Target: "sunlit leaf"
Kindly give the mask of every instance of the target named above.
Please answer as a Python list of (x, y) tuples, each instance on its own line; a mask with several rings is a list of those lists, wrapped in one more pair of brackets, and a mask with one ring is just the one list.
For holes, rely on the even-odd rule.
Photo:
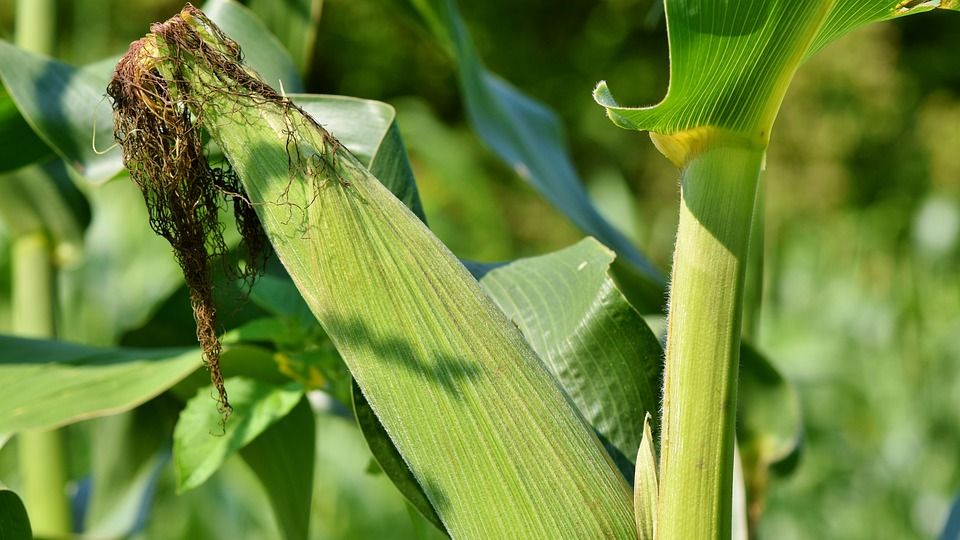
[(303, 395), (302, 388), (296, 384), (278, 387), (253, 379), (234, 377), (225, 381), (233, 411), (228, 421), (224, 423), (216, 402), (211, 396), (213, 391), (209, 386), (200, 389), (194, 398), (189, 401), (181, 414), (174, 431), (174, 463), (177, 473), (178, 491), (185, 491), (196, 487), (204, 482), (222, 465), (225, 460), (250, 442), (270, 426), (290, 412)]
[(381, 469), (416, 510), (439, 530), (445, 532), (446, 529), (423, 490), (389, 437), (373, 410), (367, 402), (359, 388), (354, 383), (353, 388), (353, 406), (355, 417), (374, 458)]
[(202, 365), (199, 350), (144, 350), (96, 348), (67, 343), (0, 336), (0, 385), (4, 390), (0, 395), (0, 433), (10, 433), (28, 429), (49, 429), (84, 419), (113, 414), (131, 409), (154, 397), (181, 380)]

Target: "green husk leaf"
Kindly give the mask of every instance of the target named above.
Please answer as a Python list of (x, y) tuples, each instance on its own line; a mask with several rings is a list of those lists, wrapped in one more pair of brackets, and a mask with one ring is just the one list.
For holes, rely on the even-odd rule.
[(5, 390), (0, 395), (0, 433), (12, 433), (28, 429), (50, 429), (85, 419), (112, 414), (129, 410), (158, 395), (184, 378), (200, 366), (201, 360), (198, 350), (146, 350), (97, 348), (58, 342), (0, 336), (0, 386)]
[(643, 438), (639, 448), (636, 460), (637, 465), (634, 483), (634, 511), (639, 540), (653, 540), (656, 527), (657, 511), (656, 507), (658, 494), (657, 465), (657, 459), (652, 432), (650, 426), (651, 416), (648, 412), (644, 419), (643, 428)]
[(410, 0), (433, 33), (457, 62), (461, 91), (469, 119), (480, 138), (523, 179), (588, 235), (595, 237), (618, 254), (618, 266), (626, 275), (623, 282), (631, 284), (631, 291), (639, 307), (652, 312), (660, 311), (663, 303), (664, 280), (661, 274), (631, 242), (602, 216), (591, 202), (569, 156), (561, 123), (553, 111), (485, 69), (453, 0)]
[(446, 532), (444, 525), (430, 501), (391, 440), (389, 436), (357, 385), (353, 383), (352, 390), (354, 415), (377, 464), (407, 500), (411, 506), (440, 531)]
[(272, 425), (240, 450), (240, 455), (256, 475), (265, 489), (285, 540), (306, 540), (308, 536), (313, 497), (315, 448), (316, 443), (314, 414), (306, 398), (302, 398), (288, 414)]
[(212, 387), (201, 388), (193, 398), (189, 400), (174, 429), (174, 463), (177, 476), (177, 491), (182, 492), (195, 488), (208, 479), (228, 458), (253, 440), (271, 425), (289, 413), (298, 402), (303, 394), (302, 388), (297, 384), (278, 387), (253, 379), (234, 377), (224, 382), (233, 398), (233, 414), (230, 422), (223, 423), (216, 408), (211, 406)]
[[(570, 404), (515, 327), (491, 303), (455, 257), (334, 138), (300, 110), (238, 66), (238, 50), (197, 11), (189, 7), (134, 46), (118, 67), (112, 92), (122, 124), (118, 134), (126, 150), (138, 144), (168, 144), (168, 135), (145, 140), (152, 132), (126, 129), (122, 126), (152, 126), (149, 109), (174, 119), (174, 131), (188, 138), (192, 132), (178, 111), (188, 107), (229, 158), (278, 256), (350, 368), (364, 394), (452, 535), (464, 538), (518, 537), (527, 538), (630, 537), (634, 535), (628, 487), (608, 459), (600, 442)], [(165, 88), (167, 99), (152, 101), (133, 90), (144, 84)], [(134, 152), (126, 157), (133, 166), (145, 157)], [(151, 162), (149, 169), (176, 164)]]

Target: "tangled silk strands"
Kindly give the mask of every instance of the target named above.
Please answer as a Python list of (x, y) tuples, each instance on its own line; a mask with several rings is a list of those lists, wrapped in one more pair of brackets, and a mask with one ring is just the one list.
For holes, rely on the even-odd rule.
[[(243, 68), (240, 49), (198, 10), (188, 4), (181, 13), (168, 21), (151, 25), (151, 34), (133, 43), (118, 64), (107, 89), (114, 110), (115, 138), (122, 148), (124, 163), (144, 197), (153, 230), (171, 244), (188, 286), (200, 345), (211, 377), (223, 423), (231, 411), (220, 368), (221, 345), (217, 333), (217, 321), (211, 260), (223, 261), (229, 277), (243, 279), (249, 286), (262, 269), (270, 247), (254, 209), (243, 193), (239, 180), (228, 164), (212, 167), (203, 151), (202, 126), (204, 104), (213, 92), (241, 92), (247, 97), (278, 102), (284, 99)], [(242, 269), (226, 264), (227, 247), (218, 215), (224, 204), (231, 201), (241, 239), (240, 250), (247, 262)], [(187, 62), (207, 66), (225, 85), (221, 88), (195, 88), (187, 83), (183, 70)], [(201, 31), (209, 32), (213, 39), (205, 39)]]

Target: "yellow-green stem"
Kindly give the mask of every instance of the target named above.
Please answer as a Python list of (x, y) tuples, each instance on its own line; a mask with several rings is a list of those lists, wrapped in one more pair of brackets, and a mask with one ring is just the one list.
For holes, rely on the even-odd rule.
[(26, 50), (47, 55), (52, 55), (55, 44), (56, 0), (17, 0), (15, 14), (15, 42), (17, 46)]
[(680, 219), (672, 273), (665, 374), (657, 529), (658, 540), (726, 539), (730, 538), (736, 395), (744, 283), (753, 213), (764, 149), (736, 141), (716, 141), (708, 149), (688, 161), (682, 171)]
[[(35, 533), (41, 536), (64, 536), (70, 532), (70, 513), (64, 489), (66, 480), (62, 434), (56, 431), (21, 432), (17, 438), (19, 465), (23, 483), (22, 495)], [(53, 280), (52, 247), (46, 235), (40, 231), (20, 235), (13, 243), (13, 329), (15, 334), (28, 337), (49, 338), (55, 335)]]

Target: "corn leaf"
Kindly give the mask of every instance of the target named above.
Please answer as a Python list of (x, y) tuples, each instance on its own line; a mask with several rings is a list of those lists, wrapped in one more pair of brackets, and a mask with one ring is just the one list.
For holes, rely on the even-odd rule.
[(5, 390), (0, 395), (0, 433), (12, 433), (27, 429), (51, 429), (84, 419), (113, 414), (134, 408), (166, 390), (201, 366), (201, 358), (198, 350), (141, 350), (96, 348), (66, 343), (0, 336), (0, 386)]
[(234, 377), (225, 381), (233, 411), (229, 421), (225, 422), (211, 397), (213, 390), (210, 386), (201, 388), (181, 413), (174, 431), (174, 464), (177, 475), (177, 491), (182, 492), (195, 488), (204, 482), (222, 465), (225, 460), (254, 439), (275, 422), (289, 413), (298, 402), (303, 394), (302, 388), (295, 384), (278, 387), (253, 379)]
[[(180, 48), (175, 54), (187, 60), (176, 66), (191, 84), (177, 87), (177, 93), (205, 87), (215, 90), (203, 104), (205, 127), (237, 171), (279, 258), (349, 366), (362, 391), (452, 535), (464, 538), (565, 538), (630, 537), (634, 536), (629, 490), (587, 424), (577, 414), (518, 331), (487, 298), (463, 267), (408, 209), (332, 138), (277, 96), (250, 97), (232, 91), (215, 93), (230, 78)], [(288, 121), (296, 128), (295, 148), (318, 168), (290, 168)], [(188, 11), (182, 22), (210, 37), (201, 19)], [(175, 69), (163, 52), (154, 60), (164, 73)], [(158, 52), (177, 48), (179, 44), (156, 36)], [(214, 50), (224, 50), (224, 44), (213, 43)]]
[(265, 489), (281, 530), (287, 540), (299, 540), (308, 538), (314, 479), (315, 445), (316, 441), (314, 413), (306, 399), (302, 398), (288, 414), (273, 424), (240, 450), (240, 455), (256, 475)]
[(407, 500), (411, 506), (440, 531), (446, 532), (444, 525), (430, 501), (405, 462), (358, 386), (353, 383), (352, 390), (354, 416), (375, 460), (381, 469)]
[(301, 74), (306, 74), (312, 62), (323, 1), (319, 0), (288, 0), (280, 3), (274, 0), (251, 0), (247, 5), (263, 22), (273, 35), (277, 37), (284, 45)]
[(90, 473), (91, 483), (84, 521), (84, 534), (98, 538), (121, 538), (132, 534), (148, 511), (161, 469), (169, 462), (169, 434), (178, 409), (160, 400), (154, 400), (125, 413), (95, 419), (86, 424), (89, 433)]
[(245, 54), (245, 62), (260, 75), (263, 80), (276, 90), (283, 89), (288, 92), (294, 93), (303, 92), (303, 83), (298, 70), (292, 58), (278, 39), (250, 9), (234, 0), (210, 0), (204, 4), (203, 11), (241, 46)]
[[(828, 42), (864, 24), (931, 9), (939, 5), (941, 1), (907, 2), (896, 0), (818, 0), (803, 2), (772, 0), (750, 0), (734, 3), (723, 0), (690, 1), (684, 0), (665, 0), (670, 50), (670, 84), (666, 97), (655, 106), (636, 108), (619, 106), (603, 81), (597, 87), (593, 96), (603, 106), (614, 123), (625, 128), (643, 130), (662, 135), (685, 135), (658, 143), (661, 149), (679, 165), (687, 154), (695, 151), (717, 133), (693, 132), (698, 128), (720, 128), (764, 146), (787, 87), (802, 60)], [(946, 9), (957, 9), (956, 2), (943, 2)]]
[(631, 242), (602, 216), (592, 204), (574, 167), (566, 147), (565, 138), (560, 121), (552, 111), (484, 68), (453, 0), (409, 0), (427, 22), (428, 26), (458, 63), (461, 91), (470, 121), (480, 138), (522, 178), (587, 234), (595, 237), (617, 253), (618, 261), (626, 263), (625, 268), (631, 269), (629, 282), (635, 285), (639, 301), (652, 311), (659, 311), (663, 303), (663, 278), (659, 272)]
[(104, 73), (102, 62), (80, 69), (44, 56), (21, 49), (0, 39), (0, 78), (23, 117), (36, 134), (80, 174), (89, 180), (97, 182), (105, 180), (120, 171), (120, 155), (117, 151), (100, 154), (93, 149), (93, 139), (102, 149), (112, 145), (112, 112), (103, 92), (109, 73)]
[[(31, 165), (15, 171), (0, 175), (0, 218), (13, 236), (38, 231), (46, 232), (65, 258), (69, 259), (70, 255), (80, 249), (85, 229), (90, 219), (90, 210), (83, 196), (71, 180), (64, 164), (59, 160), (48, 160), (42, 164)], [(70, 263), (75, 261), (63, 260), (58, 262)]]
[(12, 99), (2, 87), (0, 87), (0, 173), (4, 173), (18, 169), (35, 162), (44, 161), (53, 156), (53, 152), (45, 142), (38, 137), (20, 113)]
[(570, 398), (598, 434), (626, 478), (633, 479), (635, 457), (643, 435), (643, 425), (638, 421), (647, 414), (657, 414), (660, 403), (659, 392), (662, 351), (660, 343), (639, 314), (626, 300), (611, 278), (609, 270), (615, 255), (594, 239), (588, 238), (568, 248), (550, 254), (516, 261), (489, 271), (480, 280), (482, 287), (520, 330)]
[(27, 513), (23, 503), (17, 495), (12, 491), (4, 489), (0, 489), (0, 537), (4, 540), (31, 540), (33, 537), (32, 531)]

